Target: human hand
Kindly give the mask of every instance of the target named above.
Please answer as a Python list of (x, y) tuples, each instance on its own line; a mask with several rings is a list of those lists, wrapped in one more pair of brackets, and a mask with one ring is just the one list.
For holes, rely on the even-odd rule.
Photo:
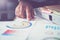
[(20, 2), (16, 8), (15, 12), (17, 17), (24, 18), (28, 18), (26, 19), (30, 20), (34, 18), (34, 11), (32, 5), (31, 5), (27, 2), (20, 1)]

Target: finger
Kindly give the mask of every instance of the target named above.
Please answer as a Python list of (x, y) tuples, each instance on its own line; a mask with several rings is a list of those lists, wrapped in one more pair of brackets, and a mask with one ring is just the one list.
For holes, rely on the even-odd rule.
[(25, 12), (25, 7), (24, 9), (25, 5), (24, 6), (22, 2), (20, 2), (18, 6), (16, 8), (15, 12), (16, 16), (21, 18), (25, 18), (25, 14), (24, 16)]
[(33, 9), (31, 5), (26, 5), (26, 11), (27, 19), (30, 20), (34, 18), (34, 13)]
[(19, 15), (19, 10), (20, 12), (19, 7), (19, 5), (18, 5), (15, 10), (15, 14), (17, 18)]
[(24, 18), (26, 17), (25, 14), (26, 16), (25, 12), (25, 8), (26, 8), (24, 3), (22, 2), (20, 2), (19, 6), (20, 4), (20, 9), (19, 7), (20, 11), (19, 13), (22, 18)]

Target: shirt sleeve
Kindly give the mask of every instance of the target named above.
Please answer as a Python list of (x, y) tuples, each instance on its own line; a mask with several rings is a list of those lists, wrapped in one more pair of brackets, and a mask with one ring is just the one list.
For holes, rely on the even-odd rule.
[(39, 2), (43, 2), (47, 0), (29, 0), (32, 1)]
[(34, 8), (46, 6), (55, 5), (60, 5), (60, 0), (18, 0), (21, 1), (26, 1), (30, 3)]

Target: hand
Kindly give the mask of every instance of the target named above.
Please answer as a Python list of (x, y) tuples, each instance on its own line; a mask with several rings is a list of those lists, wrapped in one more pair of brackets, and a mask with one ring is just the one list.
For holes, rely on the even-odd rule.
[(24, 18), (28, 18), (26, 19), (30, 20), (34, 18), (34, 11), (32, 5), (31, 5), (27, 2), (20, 1), (20, 2), (16, 8), (15, 12), (17, 17)]
[(38, 2), (37, 2), (25, 1), (27, 2), (21, 1), (20, 2), (16, 8), (15, 13), (17, 17), (23, 18), (27, 18), (27, 20), (35, 19), (34, 18), (34, 10), (33, 9), (41, 6), (40, 5)]

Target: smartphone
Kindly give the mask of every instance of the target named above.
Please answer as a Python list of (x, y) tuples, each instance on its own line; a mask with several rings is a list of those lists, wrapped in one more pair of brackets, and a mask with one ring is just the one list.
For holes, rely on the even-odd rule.
[(13, 21), (15, 18), (15, 9), (18, 4), (18, 0), (0, 0), (0, 21)]

